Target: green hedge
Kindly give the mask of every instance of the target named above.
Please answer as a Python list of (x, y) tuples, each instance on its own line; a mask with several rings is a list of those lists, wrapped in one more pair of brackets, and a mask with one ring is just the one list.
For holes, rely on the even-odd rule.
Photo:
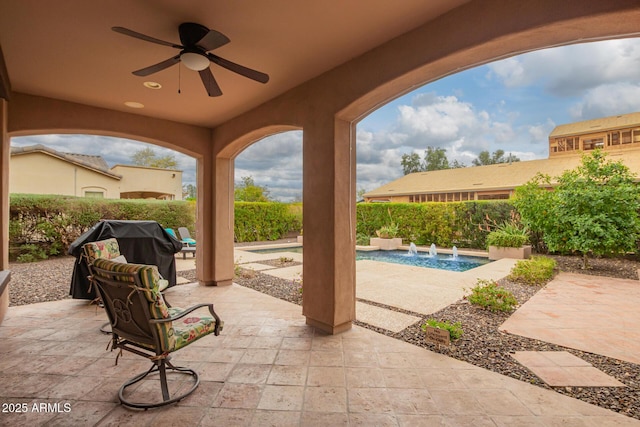
[[(185, 225), (195, 236), (195, 201), (124, 200), (83, 198), (66, 196), (28, 195), (12, 194), (10, 201), (10, 256), (12, 260), (33, 261), (46, 258), (53, 255), (65, 254), (70, 244), (78, 237), (101, 219), (126, 220), (155, 220), (164, 227), (177, 228)], [(514, 207), (509, 201), (473, 201), (449, 203), (374, 204), (357, 204), (357, 235), (364, 239), (375, 236), (375, 231), (393, 221), (399, 228), (399, 235), (406, 243), (411, 242), (421, 245), (453, 246), (484, 249), (486, 245), (486, 224), (497, 224), (510, 220)], [(292, 232), (302, 233), (302, 204), (236, 202), (234, 231), (237, 242), (277, 240)]]
[(301, 204), (289, 204), (270, 202), (235, 202), (235, 216), (234, 229), (235, 239), (237, 242), (258, 241), (265, 241), (276, 240), (283, 237), (291, 231), (300, 230), (302, 220)]
[(358, 204), (356, 212), (357, 218), (357, 234), (361, 236), (375, 236), (375, 231), (383, 226), (392, 222), (396, 223), (399, 228), (399, 235), (406, 243), (413, 242), (419, 245), (429, 245), (434, 242), (437, 246), (449, 247), (453, 246), (482, 249), (486, 249), (486, 225), (500, 223), (507, 221), (511, 218), (511, 212), (516, 210), (509, 201), (470, 201), (468, 202), (436, 203), (392, 203), (378, 204), (374, 203)]
[(11, 194), (10, 199), (10, 259), (25, 262), (48, 258), (48, 256), (66, 254), (69, 245), (77, 238), (101, 219), (122, 220), (155, 220), (165, 227), (175, 228), (185, 226), (194, 232), (195, 226), (195, 203), (182, 201), (136, 200), (80, 198), (69, 196), (47, 195), (33, 195)]

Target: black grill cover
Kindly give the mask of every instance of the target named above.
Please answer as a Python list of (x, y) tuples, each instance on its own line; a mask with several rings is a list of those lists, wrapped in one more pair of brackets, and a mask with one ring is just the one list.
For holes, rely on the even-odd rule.
[(82, 257), (83, 251), (82, 246), (86, 243), (112, 238), (117, 238), (121, 254), (131, 263), (153, 265), (157, 266), (160, 274), (169, 281), (169, 286), (174, 286), (176, 282), (176, 276), (175, 253), (179, 253), (182, 247), (181, 242), (172, 237), (156, 221), (133, 221), (105, 220), (96, 224), (72, 243), (69, 248), (68, 253), (76, 257), (77, 261), (74, 266), (70, 291), (71, 298), (82, 299), (93, 299), (97, 297), (97, 292), (93, 289), (89, 292), (90, 285), (88, 280), (89, 272), (86, 260)]

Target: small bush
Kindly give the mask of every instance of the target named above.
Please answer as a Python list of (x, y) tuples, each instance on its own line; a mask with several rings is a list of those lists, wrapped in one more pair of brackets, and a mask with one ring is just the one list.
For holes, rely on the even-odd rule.
[(356, 245), (366, 246), (370, 244), (370, 237), (367, 235), (363, 233), (357, 233), (356, 236)]
[(474, 288), (471, 289), (471, 294), (465, 297), (471, 304), (478, 305), (493, 312), (501, 311), (504, 312), (509, 312), (514, 310), (518, 303), (512, 293), (498, 285), (495, 281), (478, 279), (477, 284)]
[(20, 254), (17, 258), (16, 261), (21, 263), (25, 263), (41, 261), (47, 259), (47, 254), (45, 250), (39, 246), (34, 244), (25, 244), (20, 246)]
[(508, 279), (514, 282), (536, 285), (545, 283), (553, 277), (556, 265), (556, 261), (550, 258), (539, 256), (535, 256), (530, 259), (518, 261), (511, 271)]
[(397, 237), (399, 232), (399, 228), (397, 224), (393, 222), (390, 223), (390, 224), (382, 226), (380, 229), (376, 230), (376, 233), (379, 238), (393, 238)]
[(450, 337), (452, 339), (456, 339), (460, 338), (463, 334), (462, 324), (460, 322), (456, 322), (452, 324), (448, 322), (444, 321), (439, 321), (435, 319), (431, 318), (427, 319), (425, 324), (421, 325), (421, 330), (425, 331), (427, 326), (429, 326), (449, 331)]
[(528, 230), (513, 222), (506, 222), (501, 225), (494, 231), (490, 232), (487, 238), (487, 246), (506, 247), (513, 247), (518, 248), (529, 242), (529, 237)]

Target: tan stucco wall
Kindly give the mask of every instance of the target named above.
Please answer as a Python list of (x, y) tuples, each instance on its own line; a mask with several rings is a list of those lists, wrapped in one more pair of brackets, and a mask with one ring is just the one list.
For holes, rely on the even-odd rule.
[(138, 192), (161, 193), (166, 193), (171, 195), (171, 200), (182, 200), (182, 171), (123, 165), (116, 165), (111, 168), (111, 172), (122, 176), (120, 183), (120, 193)]
[(115, 178), (109, 177), (105, 175), (42, 153), (35, 152), (11, 157), (10, 168), (10, 193), (39, 194), (56, 194), (83, 197), (86, 191), (104, 191), (104, 198), (119, 198), (119, 181)]

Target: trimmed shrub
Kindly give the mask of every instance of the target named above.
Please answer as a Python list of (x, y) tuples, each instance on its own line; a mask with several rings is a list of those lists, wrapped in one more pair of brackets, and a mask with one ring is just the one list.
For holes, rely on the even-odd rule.
[(553, 277), (556, 265), (556, 261), (550, 258), (539, 256), (535, 256), (527, 260), (519, 260), (512, 269), (509, 276), (507, 277), (510, 281), (534, 285), (544, 284)]
[(25, 262), (34, 261), (66, 253), (70, 244), (101, 219), (122, 220), (153, 220), (158, 222), (164, 227), (176, 228), (182, 225), (194, 230), (195, 203), (178, 201), (105, 199), (83, 198), (55, 195), (34, 195), (12, 194), (10, 198), (10, 216), (9, 220), (10, 259)]
[(235, 202), (235, 218), (234, 229), (235, 239), (237, 242), (260, 241), (266, 241), (275, 240), (284, 237), (290, 230), (300, 230), (301, 226), (299, 219), (302, 216), (294, 210), (290, 209), (288, 204), (273, 202)]
[(518, 303), (512, 293), (498, 285), (495, 281), (478, 279), (477, 284), (474, 288), (471, 289), (471, 294), (465, 297), (472, 304), (477, 305), (490, 311), (495, 312), (499, 311), (504, 312), (509, 312), (514, 310)]
[(467, 248), (485, 249), (487, 234), (485, 222), (500, 223), (510, 220), (514, 207), (507, 201), (471, 201), (467, 202), (433, 203), (386, 203), (382, 204), (370, 203), (358, 204), (356, 209), (357, 223), (357, 236), (375, 237), (376, 232), (391, 221), (398, 225), (398, 236), (406, 242), (413, 242), (419, 245), (429, 245), (434, 242), (437, 246), (450, 247), (454, 245)]

